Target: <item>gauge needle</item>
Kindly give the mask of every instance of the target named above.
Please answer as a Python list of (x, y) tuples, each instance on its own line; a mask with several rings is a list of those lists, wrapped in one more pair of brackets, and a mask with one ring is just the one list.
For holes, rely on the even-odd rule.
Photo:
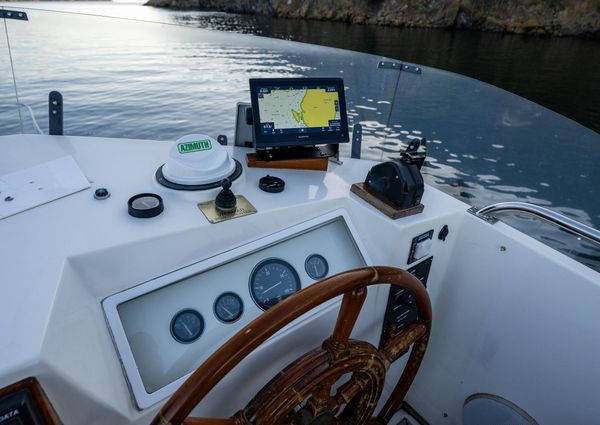
[(222, 306), (223, 310), (227, 312), (231, 318), (232, 317), (235, 315), (224, 306)]
[(266, 294), (269, 291), (273, 289), (282, 283), (282, 281), (279, 281), (279, 282), (270, 287), (264, 291), (263, 290), (262, 294)]
[(320, 274), (318, 273), (318, 269), (316, 264), (313, 264), (314, 268), (315, 275), (316, 275)]
[(189, 334), (191, 337), (193, 334), (193, 333), (188, 326), (184, 323), (182, 323), (182, 324)]

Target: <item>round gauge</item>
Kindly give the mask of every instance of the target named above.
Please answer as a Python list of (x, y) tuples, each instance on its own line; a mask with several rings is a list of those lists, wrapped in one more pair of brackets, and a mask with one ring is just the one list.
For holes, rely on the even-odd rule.
[(192, 309), (184, 309), (176, 314), (171, 321), (170, 329), (173, 337), (178, 342), (186, 344), (193, 342), (200, 337), (204, 330), (204, 320), (200, 313)]
[(220, 295), (216, 300), (214, 304), (214, 315), (221, 321), (227, 323), (232, 323), (239, 319), (243, 312), (244, 306), (241, 298), (236, 294), (231, 292), (227, 292)]
[(311, 278), (316, 280), (324, 277), (328, 274), (329, 270), (329, 266), (325, 258), (318, 254), (313, 254), (306, 258), (305, 265), (305, 269), (307, 273)]
[(250, 290), (252, 297), (255, 302), (261, 309), (266, 310), (292, 295), (301, 289), (300, 279), (295, 269), (288, 263), (280, 259), (268, 259), (259, 263), (254, 269), (250, 278)]
[(162, 198), (158, 195), (150, 193), (141, 193), (130, 198), (128, 202), (128, 213), (132, 216), (138, 218), (151, 218), (161, 214), (164, 209)]

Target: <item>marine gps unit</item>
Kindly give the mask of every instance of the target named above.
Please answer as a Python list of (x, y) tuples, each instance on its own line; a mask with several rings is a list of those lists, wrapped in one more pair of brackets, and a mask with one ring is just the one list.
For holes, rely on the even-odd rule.
[[(329, 156), (337, 154), (337, 144), (349, 142), (348, 125), (343, 80), (339, 78), (280, 78), (276, 79), (249, 79), (250, 86), (255, 147), (261, 157), (285, 156)], [(325, 147), (316, 147), (316, 145), (329, 145)]]

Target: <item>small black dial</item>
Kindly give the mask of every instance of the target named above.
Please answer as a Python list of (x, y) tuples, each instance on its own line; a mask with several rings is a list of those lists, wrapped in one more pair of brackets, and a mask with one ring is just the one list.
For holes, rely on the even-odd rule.
[(328, 274), (329, 270), (329, 266), (325, 258), (318, 254), (313, 254), (306, 258), (305, 265), (305, 270), (310, 277), (315, 280), (320, 279), (324, 277)]
[(204, 330), (204, 320), (201, 314), (195, 310), (191, 309), (184, 309), (176, 314), (171, 321), (170, 329), (173, 337), (178, 342), (186, 344), (193, 342), (200, 337)]
[(220, 295), (216, 300), (214, 304), (214, 312), (216, 317), (221, 321), (227, 323), (235, 322), (242, 315), (244, 307), (242, 300), (237, 294), (231, 292), (227, 292)]
[(301, 285), (299, 277), (295, 269), (288, 263), (280, 259), (267, 259), (258, 264), (254, 269), (250, 278), (250, 290), (252, 297), (255, 302), (261, 309), (266, 310), (292, 295), (301, 289)]

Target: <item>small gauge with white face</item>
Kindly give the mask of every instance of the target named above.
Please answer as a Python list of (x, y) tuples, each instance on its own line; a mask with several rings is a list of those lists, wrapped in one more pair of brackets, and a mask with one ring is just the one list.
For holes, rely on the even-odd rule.
[(201, 314), (197, 311), (193, 309), (184, 309), (175, 314), (171, 321), (170, 330), (174, 339), (179, 342), (185, 344), (191, 343), (197, 340), (202, 334), (204, 330), (204, 320)]
[(313, 254), (308, 256), (305, 262), (305, 270), (310, 277), (315, 280), (320, 279), (326, 276), (329, 271), (329, 267), (328, 263), (324, 257), (318, 254)]
[(231, 323), (237, 321), (242, 315), (244, 308), (242, 300), (238, 295), (232, 292), (227, 292), (220, 295), (216, 300), (214, 304), (214, 313), (218, 320), (225, 323)]

